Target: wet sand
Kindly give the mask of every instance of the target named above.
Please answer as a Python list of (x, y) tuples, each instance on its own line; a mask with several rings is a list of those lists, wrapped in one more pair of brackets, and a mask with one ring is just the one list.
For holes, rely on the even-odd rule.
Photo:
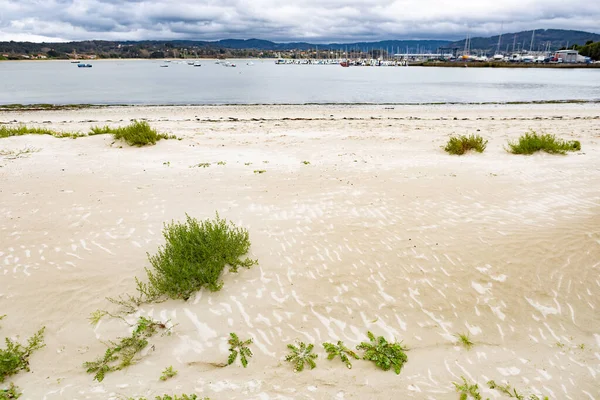
[[(33, 136), (0, 139), (0, 150), (36, 149), (18, 158), (0, 157), (0, 314), (9, 314), (0, 324), (0, 336), (26, 338), (45, 324), (47, 346), (31, 357), (31, 371), (8, 379), (24, 389), (23, 399), (113, 399), (164, 394), (196, 393), (214, 399), (458, 399), (452, 383), (462, 376), (479, 383), (483, 397), (502, 398), (484, 384), (489, 380), (508, 382), (524, 394), (534, 393), (556, 399), (600, 399), (600, 106), (596, 104), (464, 106), (274, 106), (174, 107), (116, 107), (77, 110), (0, 112), (0, 123), (21, 123), (68, 131), (86, 131), (93, 125), (122, 125), (143, 117), (161, 131), (182, 137), (145, 148), (121, 147), (107, 135), (73, 139)], [(147, 251), (153, 254), (162, 242), (161, 225), (174, 219), (213, 217), (216, 213), (250, 230), (251, 255), (260, 265), (224, 277), (224, 289), (215, 293), (202, 291), (188, 301), (174, 301), (142, 306), (139, 314), (175, 323), (172, 336), (154, 338), (138, 365), (110, 374), (99, 384), (80, 366), (104, 353), (103, 341), (129, 334), (127, 326), (120, 320), (104, 320), (94, 328), (87, 319), (95, 309), (115, 309), (105, 298), (135, 291), (134, 276), (143, 277)], [(351, 347), (366, 339), (367, 330), (408, 345), (408, 362), (399, 376), (378, 370), (371, 362), (356, 361), (350, 371), (339, 360), (327, 361), (321, 342), (342, 340)], [(581, 141), (582, 151), (563, 156), (507, 154), (503, 147), (530, 128)], [(284, 360), (287, 344), (297, 340), (316, 343), (317, 369), (296, 374)], [(451, 134), (480, 133), (490, 141), (484, 154), (449, 156), (441, 149)], [(228, 332), (255, 339), (250, 366), (215, 367), (226, 361)], [(458, 345), (455, 334), (469, 334), (475, 345), (470, 351)], [(160, 372), (171, 364), (180, 374), (165, 382), (159, 381)], [(191, 167), (200, 163), (212, 163), (208, 168)]]

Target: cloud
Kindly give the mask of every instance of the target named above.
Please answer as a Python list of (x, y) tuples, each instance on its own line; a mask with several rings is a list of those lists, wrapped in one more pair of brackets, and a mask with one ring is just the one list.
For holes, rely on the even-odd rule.
[(486, 36), (529, 29), (552, 28), (584, 30), (600, 33), (600, 2), (585, 0), (483, 0), (476, 1), (458, 0), (451, 3), (444, 0), (254, 0), (47, 0), (0, 0), (0, 40), (23, 40), (42, 41), (103, 39), (108, 40), (179, 39), (212, 40), (227, 38), (258, 38), (279, 41), (309, 40), (315, 42), (393, 39), (462, 39), (468, 31), (472, 36)]

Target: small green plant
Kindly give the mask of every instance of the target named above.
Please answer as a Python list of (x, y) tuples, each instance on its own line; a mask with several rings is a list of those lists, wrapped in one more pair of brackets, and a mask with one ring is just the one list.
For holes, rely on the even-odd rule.
[(99, 357), (96, 361), (86, 362), (83, 365), (87, 373), (94, 373), (94, 379), (101, 383), (107, 373), (121, 370), (136, 362), (136, 356), (149, 344), (148, 339), (154, 335), (160, 330), (165, 334), (170, 334), (170, 330), (165, 323), (160, 322), (144, 317), (139, 318), (130, 337), (121, 338), (119, 342), (109, 341), (109, 345), (103, 357)]
[(472, 135), (468, 136), (463, 135), (459, 136), (454, 136), (450, 138), (444, 150), (450, 154), (457, 155), (462, 155), (466, 152), (472, 150), (482, 153), (485, 149), (488, 141), (483, 139), (480, 135)]
[(3, 320), (6, 316), (7, 315), (0, 315), (0, 321)]
[(550, 134), (542, 134), (538, 135), (535, 131), (531, 130), (531, 131), (520, 137), (517, 142), (508, 142), (509, 149), (507, 151), (513, 154), (523, 154), (530, 155), (538, 151), (544, 151), (551, 154), (566, 154), (567, 151), (577, 151), (581, 150), (581, 145), (579, 141), (566, 141), (559, 139), (554, 135)]
[(308, 161), (302, 161), (302, 164), (306, 165), (310, 165), (310, 162)]
[(470, 339), (469, 335), (467, 334), (456, 334), (458, 335), (454, 335), (458, 338), (458, 342), (464, 346), (468, 351), (474, 344)]
[(254, 170), (254, 173), (257, 174), (262, 174), (266, 172), (266, 170)]
[(393, 368), (395, 373), (399, 374), (403, 366), (407, 361), (407, 356), (404, 351), (408, 350), (400, 343), (396, 342), (392, 343), (388, 343), (386, 339), (381, 336), (377, 338), (370, 331), (366, 333), (370, 341), (371, 342), (361, 342), (356, 348), (364, 351), (363, 359), (373, 361), (377, 366), (385, 371), (387, 371)]
[(458, 384), (460, 383), (453, 382), (454, 387), (455, 385), (456, 390), (460, 395), (459, 400), (465, 400), (471, 398), (475, 400), (482, 400), (481, 394), (479, 392), (479, 388), (476, 383), (470, 384), (462, 375), (461, 378), (463, 380), (463, 384)]
[(9, 338), (5, 338), (6, 348), (0, 348), (0, 383), (4, 382), (6, 378), (16, 374), (21, 371), (30, 371), (29, 364), (29, 359), (34, 351), (41, 349), (46, 345), (43, 343), (45, 327), (43, 327), (30, 338), (29, 338), (26, 345), (13, 341)]
[(338, 341), (336, 345), (327, 342), (322, 344), (328, 354), (327, 359), (332, 360), (339, 355), (342, 362), (344, 362), (348, 369), (352, 369), (352, 363), (350, 362), (350, 358), (353, 358), (357, 360), (361, 358), (357, 354), (345, 346), (342, 341)]
[(201, 163), (194, 165), (190, 166), (190, 168), (197, 167), (206, 168), (210, 166), (212, 164), (208, 163)]
[(92, 312), (89, 318), (88, 319), (93, 326), (97, 325), (104, 316), (108, 315), (108, 312), (103, 310), (97, 310), (93, 312)]
[(525, 395), (519, 394), (516, 388), (512, 388), (509, 384), (499, 385), (495, 381), (491, 380), (486, 383), (490, 389), (496, 390), (506, 395), (511, 398), (515, 398), (518, 400), (548, 400), (548, 396), (544, 396), (541, 398), (534, 394), (530, 394), (527, 398)]
[[(156, 400), (211, 400), (207, 397), (203, 398), (199, 398), (196, 394), (192, 394), (188, 395), (187, 394), (177, 395), (173, 395), (173, 396), (164, 394), (166, 395), (161, 396), (157, 396), (153, 399)], [(126, 400), (150, 400), (144, 397), (138, 398), (136, 399), (132, 397), (131, 397)]]
[(163, 165), (166, 166), (170, 166), (170, 161), (166, 161), (168, 162), (163, 162)]
[(162, 370), (162, 375), (160, 376), (160, 380), (163, 381), (165, 381), (177, 375), (178, 371), (174, 370), (172, 366), (168, 366), (163, 372)]
[(180, 298), (186, 300), (195, 292), (206, 286), (211, 291), (219, 291), (223, 284), (220, 279), (223, 270), (227, 264), (231, 272), (238, 272), (239, 267), (249, 268), (258, 262), (249, 258), (241, 259), (249, 251), (250, 243), (248, 231), (222, 219), (217, 214), (214, 220), (199, 221), (186, 214), (186, 223), (179, 223), (173, 222), (164, 226), (163, 233), (166, 242), (164, 246), (160, 247), (157, 254), (148, 256), (152, 268), (146, 268), (149, 283), (143, 283), (136, 279), (139, 293), (151, 301), (164, 296), (174, 299)]
[(219, 165), (226, 165), (226, 162), (224, 161), (220, 161), (216, 164)]
[(160, 134), (145, 121), (133, 121), (132, 123), (124, 127), (112, 128), (108, 126), (100, 127), (92, 127), (89, 135), (108, 134), (112, 134), (115, 141), (116, 140), (124, 140), (129, 146), (137, 146), (154, 145), (158, 141), (162, 139), (174, 139), (177, 137), (164, 134)]
[(313, 344), (306, 345), (304, 342), (299, 342), (297, 346), (290, 344), (286, 345), (291, 352), (285, 357), (285, 362), (291, 362), (294, 366), (294, 371), (299, 372), (303, 371), (306, 363), (311, 370), (316, 367), (315, 359), (319, 356), (316, 354), (312, 353), (314, 346)]
[(252, 351), (247, 347), (254, 342), (251, 338), (245, 341), (241, 341), (238, 336), (234, 333), (230, 333), (230, 337), (228, 341), (230, 348), (229, 347), (230, 354), (228, 360), (227, 365), (230, 365), (234, 363), (239, 353), (240, 356), (240, 360), (244, 368), (246, 368), (248, 363), (248, 358), (252, 357), (253, 355)]
[(248, 162), (244, 163), (244, 165), (248, 166), (252, 164), (251, 162)]
[(9, 400), (18, 399), (22, 394), (17, 386), (13, 385), (15, 384), (11, 382), (9, 387), (5, 389), (0, 389), (0, 400)]

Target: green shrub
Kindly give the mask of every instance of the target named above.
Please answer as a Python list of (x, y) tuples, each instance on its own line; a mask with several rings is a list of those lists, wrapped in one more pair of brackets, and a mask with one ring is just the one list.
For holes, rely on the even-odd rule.
[(535, 131), (531, 130), (531, 131), (520, 137), (517, 142), (508, 142), (509, 147), (508, 151), (513, 154), (524, 154), (529, 155), (539, 151), (544, 151), (551, 154), (566, 154), (567, 151), (577, 151), (581, 150), (581, 145), (579, 141), (566, 141), (556, 138), (556, 136), (551, 134), (542, 134), (538, 135)]
[(156, 130), (151, 128), (149, 124), (145, 121), (133, 121), (132, 123), (126, 126), (117, 128), (110, 128), (109, 126), (99, 127), (92, 127), (89, 135), (112, 134), (115, 140), (123, 140), (131, 146), (135, 146), (154, 145), (158, 141), (162, 139), (171, 139), (176, 137), (163, 134), (159, 134)]
[(319, 356), (316, 354), (312, 353), (314, 346), (312, 343), (307, 345), (303, 342), (299, 342), (297, 346), (290, 344), (287, 346), (290, 351), (290, 353), (285, 357), (285, 361), (290, 362), (294, 365), (294, 372), (302, 372), (306, 363), (311, 370), (316, 367), (315, 359)]
[(357, 350), (364, 350), (363, 359), (366, 360), (373, 361), (377, 366), (385, 371), (387, 371), (393, 368), (396, 374), (399, 374), (403, 366), (407, 361), (407, 355), (403, 352), (407, 349), (400, 344), (402, 343), (388, 343), (385, 338), (381, 336), (377, 338), (370, 332), (366, 332), (371, 342), (363, 342), (357, 346)]
[(19, 136), (31, 134), (40, 135), (50, 135), (59, 138), (75, 138), (85, 136), (85, 135), (77, 133), (58, 132), (54, 130), (43, 128), (38, 128), (28, 127), (24, 125), (15, 126), (15, 127), (0, 125), (0, 138), (3, 138), (15, 136)]
[(0, 389), (0, 400), (9, 400), (18, 399), (22, 394), (19, 388), (12, 383), (11, 383), (9, 387), (6, 389)]
[(121, 338), (119, 342), (109, 341), (109, 346), (103, 357), (99, 357), (96, 361), (86, 362), (83, 365), (87, 373), (94, 373), (94, 379), (101, 383), (107, 373), (124, 369), (137, 361), (135, 358), (148, 344), (148, 339), (154, 335), (160, 330), (163, 330), (166, 334), (170, 334), (170, 329), (163, 323), (144, 317), (139, 317), (136, 325), (130, 337)]
[(27, 340), (27, 345), (23, 345), (8, 338), (5, 338), (6, 349), (0, 348), (0, 383), (4, 382), (6, 378), (15, 374), (23, 370), (30, 371), (29, 364), (29, 358), (33, 352), (44, 347), (43, 339), (45, 328), (43, 327), (31, 337)]
[(172, 223), (165, 225), (163, 232), (166, 244), (159, 249), (156, 255), (148, 256), (152, 269), (146, 268), (149, 283), (138, 282), (138, 291), (150, 300), (165, 296), (175, 299), (180, 298), (186, 300), (195, 292), (205, 286), (212, 291), (219, 291), (223, 284), (220, 280), (221, 274), (227, 264), (231, 272), (237, 272), (240, 266), (248, 268), (258, 262), (249, 258), (241, 259), (249, 250), (250, 244), (248, 231), (222, 219), (217, 214), (216, 219), (200, 221), (186, 215), (186, 223)]
[(451, 137), (449, 140), (444, 150), (450, 154), (457, 155), (462, 155), (469, 150), (473, 150), (482, 153), (485, 149), (488, 141), (483, 139), (480, 135), (472, 135), (468, 136), (462, 135), (463, 136)]

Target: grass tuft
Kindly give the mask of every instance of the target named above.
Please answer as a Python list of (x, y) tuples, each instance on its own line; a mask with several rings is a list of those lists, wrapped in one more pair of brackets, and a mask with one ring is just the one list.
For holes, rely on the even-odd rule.
[(137, 146), (154, 145), (158, 141), (162, 139), (173, 139), (177, 137), (164, 134), (160, 134), (145, 121), (133, 121), (132, 123), (126, 126), (117, 128), (112, 128), (108, 126), (98, 127), (99, 126), (92, 127), (89, 135), (112, 134), (115, 140), (123, 140), (131, 146)]
[(146, 268), (149, 283), (143, 283), (137, 280), (138, 291), (150, 301), (166, 296), (173, 299), (182, 299), (186, 300), (195, 292), (206, 286), (211, 291), (219, 291), (223, 284), (220, 279), (223, 270), (227, 264), (231, 272), (237, 272), (240, 267), (248, 268), (258, 262), (249, 258), (241, 259), (249, 250), (250, 244), (248, 231), (222, 219), (217, 214), (216, 219), (200, 221), (186, 215), (186, 222), (182, 223), (173, 222), (164, 226), (163, 233), (166, 243), (159, 249), (157, 254), (148, 257), (152, 268)]
[(472, 135), (468, 136), (462, 135), (450, 138), (444, 150), (450, 154), (455, 155), (462, 155), (466, 152), (472, 150), (482, 153), (485, 149), (487, 145), (488, 141), (483, 139), (480, 135)]
[(294, 372), (300, 372), (304, 370), (305, 363), (310, 369), (314, 369), (316, 366), (315, 360), (319, 355), (312, 353), (314, 346), (312, 343), (307, 345), (303, 342), (299, 342), (297, 346), (290, 344), (287, 346), (290, 352), (285, 358), (285, 362), (291, 362), (294, 366)]
[(454, 335), (458, 338), (458, 342), (464, 346), (468, 351), (474, 344), (470, 339), (469, 335), (467, 334), (456, 334), (458, 335)]
[(262, 174), (266, 172), (266, 170), (254, 170), (254, 173), (257, 174)]
[(550, 134), (538, 134), (532, 130), (531, 131), (520, 137), (517, 142), (509, 142), (507, 151), (513, 154), (521, 154), (530, 155), (539, 151), (544, 151), (551, 154), (566, 154), (567, 151), (581, 151), (581, 145), (579, 141), (566, 141), (559, 139), (554, 135)]
[(166, 324), (144, 317), (139, 318), (130, 337), (121, 338), (119, 342), (109, 341), (109, 346), (103, 357), (100, 357), (94, 361), (84, 363), (83, 365), (87, 373), (94, 373), (94, 379), (101, 383), (107, 373), (124, 369), (137, 361), (136, 356), (149, 344), (148, 339), (154, 335), (160, 330), (164, 330), (164, 334), (170, 334), (170, 329)]
[(385, 371), (387, 371), (393, 368), (395, 373), (399, 374), (403, 366), (407, 361), (407, 356), (404, 351), (407, 350), (401, 343), (396, 342), (392, 343), (388, 343), (386, 339), (381, 336), (377, 338), (370, 331), (366, 333), (370, 341), (371, 342), (363, 342), (357, 346), (357, 350), (364, 350), (363, 359), (366, 360), (373, 361), (377, 366)]
[(29, 364), (29, 358), (33, 352), (44, 347), (43, 339), (44, 335), (45, 327), (43, 327), (31, 337), (28, 339), (27, 344), (23, 345), (8, 338), (5, 339), (6, 348), (0, 348), (0, 383), (3, 383), (8, 377), (16, 374), (21, 371), (30, 371)]
[(163, 372), (162, 370), (162, 374), (160, 378), (161, 381), (165, 381), (177, 375), (178, 371), (174, 370), (172, 366), (168, 366)]
[(59, 138), (76, 138), (85, 136), (84, 134), (76, 133), (61, 132), (45, 128), (28, 127), (25, 125), (12, 126), (8, 126), (2, 125), (0, 128), (0, 138), (5, 138), (15, 136), (30, 135), (28, 134), (39, 135), (48, 135), (53, 136)]

